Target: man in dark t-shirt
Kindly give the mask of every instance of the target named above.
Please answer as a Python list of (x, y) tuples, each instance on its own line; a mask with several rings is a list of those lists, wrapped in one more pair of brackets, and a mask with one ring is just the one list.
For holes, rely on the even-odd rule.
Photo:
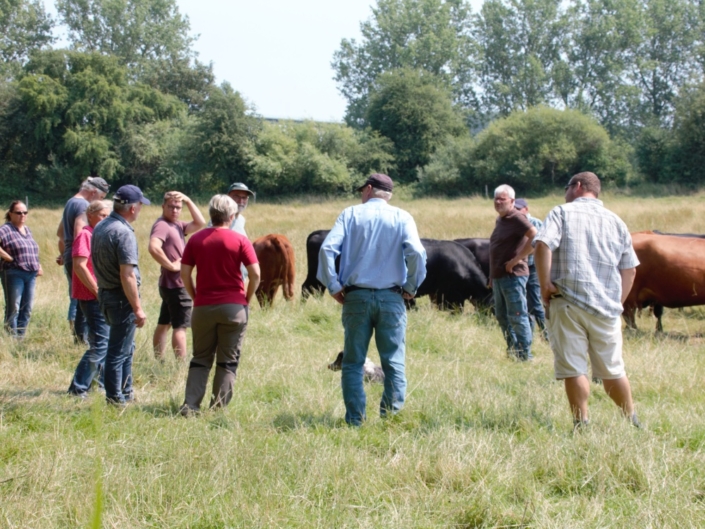
[[(180, 275), (181, 261), (185, 244), (185, 237), (203, 228), (206, 222), (198, 207), (185, 195), (177, 191), (170, 191), (165, 194), (162, 206), (163, 214), (155, 222), (151, 231), (149, 246), (150, 255), (161, 265), (161, 274), (159, 280), (159, 290), (162, 303), (158, 321), (153, 338), (154, 356), (159, 359), (163, 358), (167, 343), (169, 328), (173, 328), (172, 345), (175, 356), (180, 359), (185, 359), (187, 354), (186, 339), (186, 329), (190, 326), (192, 301), (185, 289)], [(190, 223), (179, 220), (184, 203), (187, 206), (193, 219)]]
[(89, 176), (82, 183), (78, 192), (66, 203), (57, 232), (60, 255), (56, 259), (57, 264), (64, 266), (69, 286), (69, 296), (70, 300), (68, 314), (68, 320), (73, 333), (75, 342), (84, 341), (85, 325), (85, 320), (76, 299), (72, 297), (72, 274), (73, 270), (72, 247), (74, 239), (88, 223), (85, 212), (90, 202), (104, 199), (109, 190), (109, 185), (103, 178), (96, 176)]
[(490, 278), (492, 284), (496, 316), (507, 342), (509, 355), (523, 361), (532, 360), (531, 348), (532, 335), (526, 300), (526, 284), (529, 274), (528, 264), (525, 259), (532, 251), (531, 243), (537, 231), (524, 215), (515, 209), (515, 192), (509, 185), (501, 185), (494, 191), (494, 207), (499, 215), (496, 220), (495, 228), (490, 238)]

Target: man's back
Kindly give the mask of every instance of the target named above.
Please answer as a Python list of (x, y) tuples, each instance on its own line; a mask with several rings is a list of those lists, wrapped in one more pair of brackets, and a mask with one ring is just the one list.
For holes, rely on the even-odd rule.
[(75, 196), (67, 201), (62, 216), (63, 235), (65, 248), (63, 256), (65, 264), (72, 262), (72, 256), (71, 254), (74, 237), (74, 230), (76, 218), (83, 214), (90, 203), (84, 198), (79, 196)]
[(553, 253), (551, 272), (551, 279), (563, 296), (591, 314), (614, 317), (622, 313), (621, 296), (622, 283), (619, 269), (636, 267), (632, 257), (633, 253), (630, 234), (624, 222), (615, 214), (603, 207), (601, 200), (591, 198), (578, 198), (572, 202), (558, 206), (549, 213), (537, 238), (547, 244)]
[(317, 277), (330, 288), (331, 281), (336, 277), (334, 263), (336, 255), (341, 255), (340, 270), (337, 276), (341, 285), (354, 285), (359, 287), (381, 289), (407, 284), (407, 277), (413, 277), (416, 289), (425, 277), (425, 251), (420, 241), (414, 220), (408, 212), (389, 205), (383, 199), (370, 199), (365, 203), (347, 208), (342, 212), (321, 248)]

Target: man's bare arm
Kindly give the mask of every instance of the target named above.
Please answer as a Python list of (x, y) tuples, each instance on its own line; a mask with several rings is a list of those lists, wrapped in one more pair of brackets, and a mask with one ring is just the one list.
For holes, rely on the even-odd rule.
[(622, 290), (621, 301), (623, 305), (630, 292), (633, 285), (636, 274), (636, 268), (631, 268), (627, 269), (619, 269), (622, 285)]
[(146, 320), (146, 316), (141, 306), (136, 276), (134, 270), (134, 265), (124, 265), (120, 264), (120, 279), (123, 290), (132, 308), (136, 318), (136, 325), (139, 329), (144, 326)]
[(148, 251), (157, 263), (165, 269), (171, 272), (179, 272), (181, 268), (181, 261), (179, 260), (173, 261), (175, 262), (170, 261), (163, 250), (163, 241), (156, 237), (152, 237), (149, 242)]

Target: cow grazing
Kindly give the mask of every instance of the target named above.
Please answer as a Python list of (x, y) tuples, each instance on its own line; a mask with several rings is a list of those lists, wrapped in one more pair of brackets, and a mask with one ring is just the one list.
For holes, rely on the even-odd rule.
[(490, 276), (490, 248), (489, 246), (490, 238), (463, 238), (461, 239), (454, 239), (454, 241), (466, 247), (472, 252), (485, 275), (489, 278)]
[[(363, 366), (363, 380), (367, 382), (383, 383), (385, 379), (385, 376), (381, 366), (377, 366), (367, 357)], [(328, 364), (328, 369), (335, 371), (340, 371), (342, 368), (343, 351), (338, 353), (336, 358), (332, 363)]]
[(253, 245), (260, 265), (261, 279), (256, 295), (260, 306), (272, 303), (280, 284), (286, 301), (292, 299), (294, 295), (295, 273), (295, 256), (293, 248), (290, 242), (284, 235), (276, 234), (270, 234), (254, 240)]
[(427, 253), (427, 277), (418, 289), (417, 297), (428, 295), (439, 309), (457, 309), (462, 308), (464, 302), (469, 300), (476, 308), (487, 308), (491, 305), (492, 291), (487, 288), (488, 280), (472, 252), (462, 245), (454, 241), (427, 239), (420, 239)]
[(632, 288), (625, 302), (623, 315), (628, 327), (636, 329), (635, 314), (636, 310), (650, 306), (654, 306), (654, 313), (657, 318), (656, 331), (663, 332), (661, 317), (663, 307), (678, 308), (705, 304), (705, 240), (697, 238), (690, 238), (685, 241), (683, 237), (656, 234), (652, 232), (640, 232), (632, 234), (633, 246), (640, 262)]
[[(488, 281), (477, 260), (470, 250), (453, 241), (420, 239), (427, 253), (427, 277), (418, 290), (417, 296), (429, 295), (432, 301), (441, 309), (462, 307), (465, 301), (469, 300), (477, 307), (486, 307), (491, 305), (491, 290), (486, 287)], [(325, 292), (325, 287), (316, 278), (318, 266), (318, 255), (323, 242), (330, 230), (319, 230), (311, 233), (307, 239), (308, 275), (302, 287), (302, 300), (312, 294)]]
[[(302, 301), (306, 300), (311, 295), (320, 294), (324, 293), (326, 288), (316, 277), (319, 259), (319, 252), (323, 242), (330, 230), (318, 230), (309, 234), (306, 241), (307, 265), (308, 263), (307, 277), (301, 288)], [(336, 260), (336, 270), (339, 265), (339, 257)]]

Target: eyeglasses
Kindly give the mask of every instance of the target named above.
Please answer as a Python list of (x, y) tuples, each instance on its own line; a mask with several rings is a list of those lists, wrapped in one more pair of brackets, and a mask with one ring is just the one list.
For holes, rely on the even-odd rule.
[(572, 187), (578, 184), (578, 182), (573, 182), (575, 183), (571, 183), (567, 185), (566, 185), (564, 189), (567, 190), (571, 187)]
[(28, 215), (28, 211), (13, 211), (12, 213), (19, 215), (25, 216)]

